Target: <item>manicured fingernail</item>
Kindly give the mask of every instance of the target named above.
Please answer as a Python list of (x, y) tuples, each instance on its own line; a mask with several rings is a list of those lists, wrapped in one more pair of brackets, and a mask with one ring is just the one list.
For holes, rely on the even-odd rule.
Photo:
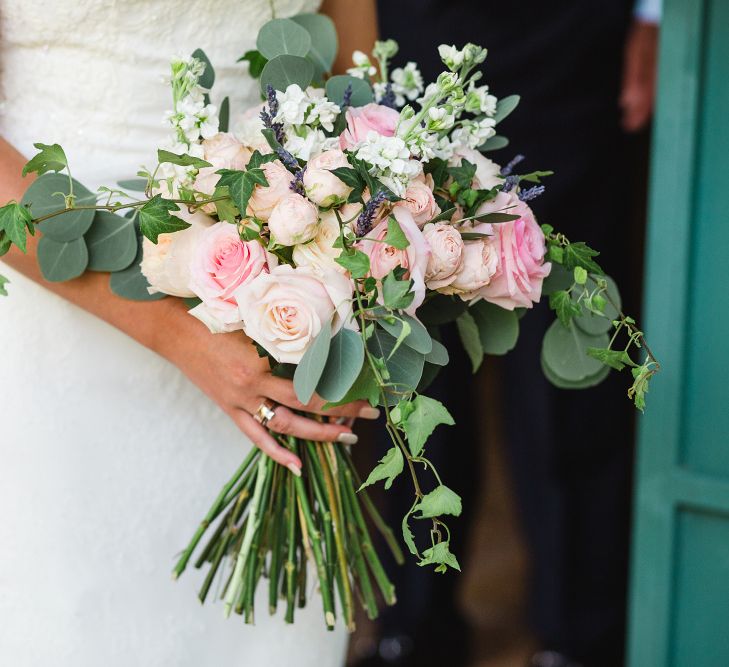
[(376, 419), (379, 417), (380, 413), (379, 409), (369, 406), (364, 406), (359, 412), (359, 416), (366, 419)]
[(354, 445), (358, 442), (358, 438), (357, 434), (345, 432), (340, 434), (337, 438), (337, 442), (344, 444), (350, 445)]
[(347, 422), (349, 418), (347, 417), (340, 417), (336, 419), (334, 423), (338, 425), (342, 425), (346, 423)]
[(290, 463), (286, 466), (296, 477), (301, 477), (302, 473), (301, 472), (301, 468), (294, 463)]

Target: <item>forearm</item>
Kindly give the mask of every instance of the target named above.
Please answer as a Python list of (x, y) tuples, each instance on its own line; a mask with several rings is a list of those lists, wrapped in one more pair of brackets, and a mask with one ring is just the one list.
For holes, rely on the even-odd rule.
[[(181, 300), (170, 298), (149, 302), (134, 302), (115, 295), (109, 288), (109, 275), (104, 273), (88, 272), (76, 279), (67, 282), (53, 283), (44, 281), (36, 259), (38, 235), (28, 237), (27, 254), (13, 246), (7, 255), (3, 256), (0, 260), (39, 284), (113, 325), (144, 345), (167, 357), (171, 346), (165, 345), (165, 338), (181, 333), (180, 328), (203, 326), (186, 315), (186, 306)], [(0, 138), (0, 205), (12, 200), (19, 200), (32, 181), (32, 177), (21, 178), (21, 172), (26, 159), (4, 140)]]
[(339, 50), (333, 68), (335, 74), (343, 74), (347, 68), (352, 66), (351, 55), (354, 50), (360, 50), (370, 54), (375, 41), (378, 37), (376, 0), (324, 0), (321, 7), (321, 11), (332, 19), (336, 26), (339, 38)]

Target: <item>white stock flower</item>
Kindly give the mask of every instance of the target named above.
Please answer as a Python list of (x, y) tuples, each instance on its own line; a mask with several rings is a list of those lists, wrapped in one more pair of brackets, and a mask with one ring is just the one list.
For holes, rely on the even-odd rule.
[(276, 95), (279, 106), (278, 112), (273, 121), (286, 123), (292, 125), (299, 125), (304, 123), (306, 112), (311, 103), (308, 97), (298, 84), (292, 84), (287, 87), (286, 92), (277, 92)]
[(376, 175), (392, 189), (398, 196), (402, 196), (410, 179), (420, 173), (421, 165), (419, 161), (411, 159), (409, 149), (401, 138), (396, 136), (386, 137), (374, 132), (369, 132), (366, 140), (358, 146), (356, 156), (373, 166)]
[(458, 50), (456, 46), (451, 46), (443, 44), (438, 47), (439, 55), (444, 64), (452, 71), (459, 68), (464, 63), (464, 51)]
[(339, 137), (328, 137), (320, 130), (303, 128), (306, 132), (304, 136), (295, 135), (289, 136), (283, 146), (295, 157), (307, 161), (317, 156), (325, 151), (339, 147)]
[(310, 125), (314, 125), (318, 124), (326, 130), (331, 132), (333, 129), (333, 124), (341, 110), (339, 106), (323, 96), (322, 98), (313, 100), (313, 104), (306, 114), (305, 123)]
[(352, 55), (352, 60), (354, 64), (354, 67), (347, 69), (347, 73), (357, 78), (363, 79), (375, 75), (377, 71), (375, 67), (371, 62), (367, 54), (359, 50), (355, 50)]
[(477, 87), (472, 82), (466, 96), (465, 110), (471, 113), (482, 113), (492, 117), (496, 112), (497, 98), (489, 93), (489, 87), (486, 85)]
[(402, 106), (405, 98), (410, 101), (415, 100), (419, 94), (423, 92), (423, 77), (414, 62), (408, 62), (404, 68), (397, 68), (392, 71), (391, 76), (393, 93), (395, 93), (398, 106)]
[(451, 137), (454, 144), (470, 148), (476, 148), (484, 143), (486, 140), (495, 135), (495, 122), (493, 118), (486, 117), (477, 121), (473, 120), (463, 121), (461, 126), (454, 130)]

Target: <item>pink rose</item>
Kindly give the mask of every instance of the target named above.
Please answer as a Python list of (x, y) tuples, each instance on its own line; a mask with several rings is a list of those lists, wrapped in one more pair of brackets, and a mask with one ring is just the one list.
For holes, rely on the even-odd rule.
[[(478, 298), (481, 292), (491, 281), (498, 267), (498, 255), (493, 246), (487, 239), (477, 239), (464, 242), (464, 249), (461, 264), (452, 281), (447, 285), (437, 290), (442, 293), (459, 295), (462, 300), (469, 301)], [(477, 231), (483, 233), (491, 233), (491, 225), (481, 224), (472, 229), (468, 227), (467, 231)]]
[(287, 195), (283, 197), (272, 211), (268, 220), (268, 224), (271, 235), (276, 243), (286, 246), (292, 246), (308, 242), (316, 236), (319, 220), (317, 207), (311, 202), (300, 194), (290, 191)]
[[(251, 150), (238, 141), (232, 134), (221, 132), (202, 142), (204, 159), (213, 165), (200, 169), (194, 184), (195, 189), (210, 196), (214, 192), (220, 177), (216, 172), (221, 169), (228, 169), (241, 170), (245, 169), (252, 154)], [(202, 209), (208, 213), (215, 213), (215, 204), (207, 204)]]
[(509, 310), (519, 307), (531, 307), (540, 300), (543, 280), (550, 274), (551, 264), (543, 262), (546, 249), (545, 237), (528, 205), (512, 197), (513, 206), (506, 212), (521, 216), (518, 220), (493, 225), (495, 234), (489, 241), (499, 257), (499, 266), (490, 283), (478, 291), (478, 295), (490, 302)]
[(440, 209), (435, 201), (432, 189), (427, 183), (419, 180), (415, 180), (410, 182), (406, 189), (405, 195), (403, 200), (395, 203), (393, 209), (404, 208), (408, 210), (416, 223), (421, 227), (428, 222), (434, 217), (440, 213)]
[(309, 161), (303, 179), (307, 197), (312, 201), (322, 207), (328, 207), (346, 199), (352, 189), (331, 172), (333, 169), (350, 166), (344, 153), (336, 148), (324, 152)]
[(414, 300), (405, 312), (412, 315), (423, 302), (425, 295), (425, 274), (431, 252), (429, 244), (416, 224), (411, 215), (405, 208), (393, 209), (393, 213), (409, 243), (408, 247), (401, 251), (383, 242), (387, 233), (388, 219), (383, 220), (366, 235), (373, 240), (364, 239), (359, 242), (360, 249), (370, 257), (370, 275), (380, 281), (391, 271), (398, 266), (407, 270), (406, 276), (413, 280)]
[(464, 252), (464, 244), (460, 232), (451, 225), (443, 223), (432, 223), (426, 225), (423, 230), (423, 235), (431, 249), (431, 253), (425, 275), (425, 283), (428, 288), (434, 290), (450, 285), (456, 278), (457, 272), (461, 265)]
[(292, 175), (278, 159), (261, 165), (269, 186), (256, 185), (254, 191), (249, 200), (248, 207), (248, 214), (265, 221), (269, 218), (273, 210), (279, 202), (283, 198), (291, 193), (290, 184), (293, 179)]
[(251, 281), (268, 268), (267, 255), (262, 245), (256, 241), (242, 241), (235, 225), (224, 222), (218, 222), (203, 233), (198, 240), (190, 263), (191, 277), (190, 288), (203, 302), (190, 312), (207, 325), (214, 333), (237, 330), (242, 328), (234, 293), (241, 286)]
[(319, 273), (308, 267), (293, 268), (289, 265), (281, 265), (266, 273), (262, 273), (254, 280), (238, 289), (236, 295), (246, 334), (270, 353), (278, 362), (297, 364), (325, 324), (331, 320), (333, 334), (339, 331), (343, 326), (354, 327), (352, 320), (352, 302), (353, 286), (350, 280), (341, 273), (334, 271)]
[(373, 131), (383, 136), (388, 137), (394, 136), (397, 123), (399, 119), (399, 113), (391, 108), (373, 103), (360, 107), (349, 107), (346, 112), (347, 127), (340, 136), (340, 146), (342, 150), (351, 149), (367, 138), (368, 133)]

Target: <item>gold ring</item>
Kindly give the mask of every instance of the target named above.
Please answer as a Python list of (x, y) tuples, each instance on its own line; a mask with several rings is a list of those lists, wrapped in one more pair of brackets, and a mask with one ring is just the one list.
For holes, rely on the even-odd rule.
[(266, 426), (268, 422), (275, 417), (275, 410), (276, 404), (272, 401), (265, 399), (259, 406), (253, 416), (256, 421), (263, 426)]

